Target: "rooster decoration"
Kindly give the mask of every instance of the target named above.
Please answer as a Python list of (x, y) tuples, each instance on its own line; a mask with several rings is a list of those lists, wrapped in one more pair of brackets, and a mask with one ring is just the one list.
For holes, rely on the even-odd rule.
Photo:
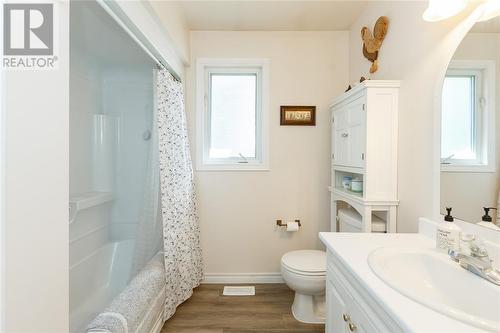
[(365, 58), (369, 60), (372, 64), (370, 69), (370, 73), (373, 73), (377, 71), (378, 67), (377, 58), (378, 60), (378, 53), (381, 47), (383, 41), (387, 33), (389, 23), (389, 19), (385, 16), (381, 16), (376, 22), (374, 27), (373, 34), (368, 27), (363, 27), (361, 30), (361, 35), (363, 42), (363, 54)]

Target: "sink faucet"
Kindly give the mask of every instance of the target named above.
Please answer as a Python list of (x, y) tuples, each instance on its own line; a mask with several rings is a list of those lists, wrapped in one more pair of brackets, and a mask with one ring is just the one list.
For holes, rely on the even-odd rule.
[(475, 242), (474, 236), (469, 236), (468, 239), (463, 239), (462, 244), (468, 247), (469, 253), (462, 252), (462, 245), (460, 252), (449, 248), (448, 253), (451, 259), (459, 263), (461, 267), (485, 279), (490, 282), (500, 286), (500, 271), (494, 268), (492, 264), (492, 261), (489, 257), (487, 249), (483, 246)]

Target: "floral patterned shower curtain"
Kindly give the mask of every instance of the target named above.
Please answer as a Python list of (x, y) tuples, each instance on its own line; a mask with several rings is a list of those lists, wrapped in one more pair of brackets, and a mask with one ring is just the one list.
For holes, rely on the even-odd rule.
[(163, 222), (163, 237), (166, 285), (165, 321), (173, 315), (177, 306), (191, 296), (193, 288), (199, 285), (202, 278), (202, 256), (200, 244), (199, 229), (192, 163), (191, 161), (184, 104), (183, 87), (166, 69), (158, 71), (157, 80), (157, 112), (158, 120), (160, 180), (161, 198), (161, 206)]

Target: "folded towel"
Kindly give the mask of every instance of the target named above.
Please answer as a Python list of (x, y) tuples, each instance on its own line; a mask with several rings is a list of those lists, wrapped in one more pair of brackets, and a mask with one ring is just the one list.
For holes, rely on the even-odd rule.
[(103, 312), (96, 317), (92, 322), (87, 329), (87, 333), (128, 333), (128, 326), (127, 321), (124, 316), (119, 313), (111, 312)]

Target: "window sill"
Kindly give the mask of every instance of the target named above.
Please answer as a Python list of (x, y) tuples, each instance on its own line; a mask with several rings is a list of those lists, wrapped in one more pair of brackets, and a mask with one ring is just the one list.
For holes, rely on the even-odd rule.
[(247, 163), (249, 164), (241, 163), (230, 163), (218, 164), (212, 163), (214, 164), (198, 164), (196, 168), (197, 171), (269, 171), (269, 165), (265, 163)]
[(450, 164), (448, 165), (441, 165), (441, 172), (458, 173), (493, 173), (497, 172), (495, 166), (491, 165), (484, 165), (480, 164), (474, 165), (456, 165)]

